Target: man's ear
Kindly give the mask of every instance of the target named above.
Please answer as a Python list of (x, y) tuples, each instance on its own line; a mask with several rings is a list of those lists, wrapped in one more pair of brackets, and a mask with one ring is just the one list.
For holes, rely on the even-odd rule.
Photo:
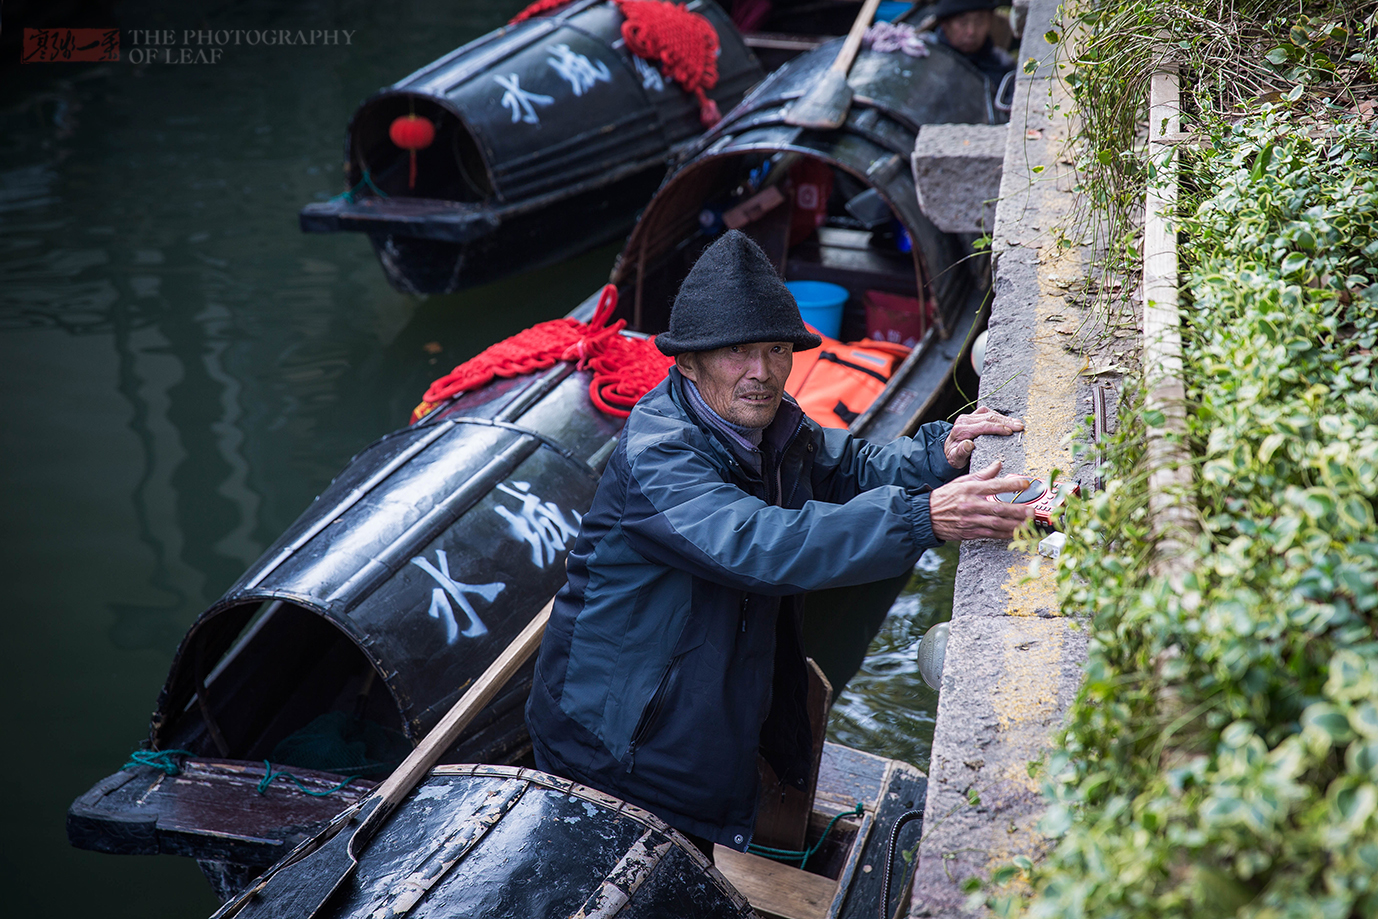
[(695, 352), (686, 352), (675, 356), (676, 365), (681, 374), (696, 384), (699, 382), (697, 376), (697, 364)]

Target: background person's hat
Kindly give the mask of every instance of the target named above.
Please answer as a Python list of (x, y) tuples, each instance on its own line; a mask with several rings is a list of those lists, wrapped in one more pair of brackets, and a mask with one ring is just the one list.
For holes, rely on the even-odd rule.
[(1001, 5), (1000, 0), (939, 0), (939, 2), (930, 7), (925, 11), (924, 18), (939, 21), (968, 12), (977, 11), (993, 11)]
[(706, 249), (685, 278), (672, 307), (669, 330), (656, 336), (655, 345), (666, 355), (712, 350), (736, 344), (773, 341), (792, 341), (796, 352), (819, 347), (823, 341), (804, 326), (795, 300), (764, 253), (746, 234), (731, 229)]

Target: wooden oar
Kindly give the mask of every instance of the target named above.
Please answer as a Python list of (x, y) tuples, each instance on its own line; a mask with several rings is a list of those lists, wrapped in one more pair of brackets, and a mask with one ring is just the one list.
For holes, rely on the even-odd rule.
[(361, 801), (337, 816), (325, 830), (301, 845), (213, 915), (212, 919), (235, 917), (281, 917), (285, 919), (310, 919), (354, 871), (362, 848), (402, 800), (420, 782), (468, 724), (488, 704), (539, 645), (552, 608), (552, 598), (387, 779)]
[(811, 89), (788, 109), (784, 117), (786, 123), (793, 126), (815, 129), (830, 130), (840, 127), (845, 120), (852, 101), (852, 92), (847, 80), (847, 75), (860, 47), (861, 41), (877, 10), (880, 0), (865, 0), (863, 5), (837, 57)]

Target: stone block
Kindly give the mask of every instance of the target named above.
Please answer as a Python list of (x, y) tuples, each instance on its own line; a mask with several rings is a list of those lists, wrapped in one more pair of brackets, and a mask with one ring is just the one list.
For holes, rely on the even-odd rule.
[(1008, 130), (1008, 125), (935, 124), (922, 126), (917, 138), (912, 163), (919, 204), (925, 214), (940, 231), (956, 233), (989, 233), (993, 230)]

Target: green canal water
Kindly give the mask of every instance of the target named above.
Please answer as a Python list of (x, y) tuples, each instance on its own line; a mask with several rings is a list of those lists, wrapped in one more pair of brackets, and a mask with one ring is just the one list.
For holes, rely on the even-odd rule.
[[(177, 642), (190, 623), (284, 530), (359, 448), (403, 423), (429, 381), (493, 341), (567, 310), (605, 280), (617, 247), (477, 291), (422, 300), (389, 289), (364, 238), (355, 235), (306, 236), (297, 232), (297, 208), (340, 191), (341, 142), (347, 118), (364, 96), (509, 18), (519, 2), (249, 3), (121, 3), (108, 25), (122, 27), (126, 53), (137, 30), (240, 29), (350, 30), (348, 45), (226, 47), (215, 64), (6, 64), (0, 73), (0, 506), (5, 666), (2, 671), (5, 805), (0, 811), (0, 864), (9, 915), (130, 917), (209, 915), (216, 905), (193, 862), (169, 858), (121, 858), (70, 849), (63, 817), (71, 799), (120, 766), (141, 739)], [(831, 731), (837, 740), (926, 766), (936, 697), (916, 675), (917, 636), (950, 610), (955, 551), (926, 555), (836, 711)]]

